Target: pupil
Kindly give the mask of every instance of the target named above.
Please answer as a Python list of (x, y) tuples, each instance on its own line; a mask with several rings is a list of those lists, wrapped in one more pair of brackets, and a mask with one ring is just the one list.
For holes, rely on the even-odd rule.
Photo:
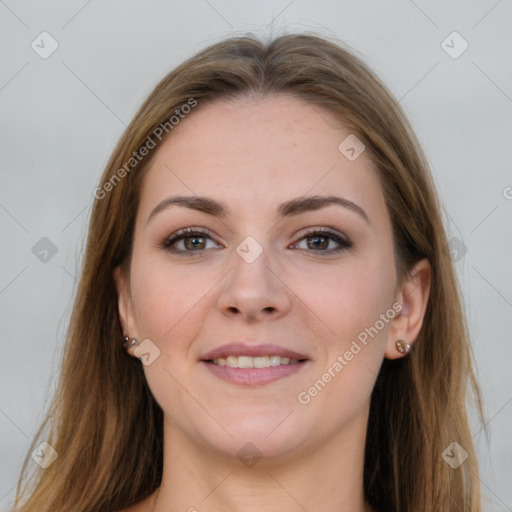
[[(311, 237), (313, 241), (313, 243), (312, 244), (308, 244), (311, 249), (311, 247), (316, 248), (326, 248), (328, 244), (328, 242), (327, 237), (323, 236), (314, 236), (316, 237)], [(317, 242), (321, 241), (320, 242), (320, 243)]]
[(191, 237), (193, 238), (189, 238), (185, 239), (185, 245), (188, 249), (193, 248), (197, 248), (202, 244), (201, 240), (205, 238), (203, 237)]

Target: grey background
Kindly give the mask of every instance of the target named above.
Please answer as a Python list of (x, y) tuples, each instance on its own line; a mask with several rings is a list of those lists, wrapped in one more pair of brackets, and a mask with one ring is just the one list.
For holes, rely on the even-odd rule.
[[(512, 80), (511, 61), (511, 0), (489, 0), (459, 2), (394, 0), (389, 2), (316, 0), (242, 1), (225, 0), (157, 1), (110, 0), (34, 1), (0, 0), (1, 74), (1, 161), (0, 218), (2, 239), (0, 293), (2, 337), (0, 419), (0, 510), (10, 504), (21, 463), (55, 387), (65, 332), (74, 294), (94, 189), (116, 141), (142, 101), (161, 77), (177, 64), (206, 45), (235, 32), (253, 31), (257, 33), (315, 30), (338, 37), (357, 50), (390, 87), (410, 117), (430, 161), (447, 214), (447, 223), (462, 286), (485, 403), (490, 442), (476, 423), (472, 429), (481, 464), (482, 489), (487, 498), (485, 510), (512, 511), (512, 371), (512, 345), (509, 334), (512, 328), (511, 247), (512, 176), (510, 170)], [(42, 45), (39, 34), (45, 30), (58, 42), (57, 50), (45, 60), (32, 49), (31, 43)], [(456, 59), (444, 51), (450, 45), (452, 54), (461, 50), (463, 41), (446, 37), (456, 30), (470, 46)], [(41, 241), (46, 236), (57, 249), (56, 255)], [(45, 39), (45, 52), (51, 43)]]

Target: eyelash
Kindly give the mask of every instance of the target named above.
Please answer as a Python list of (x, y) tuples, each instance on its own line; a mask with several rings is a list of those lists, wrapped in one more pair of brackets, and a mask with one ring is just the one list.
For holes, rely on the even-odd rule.
[[(305, 249), (298, 249), (308, 252), (314, 252), (323, 255), (329, 255), (336, 254), (351, 248), (354, 245), (348, 237), (328, 228), (311, 228), (300, 233), (298, 241), (291, 245), (296, 245), (305, 238), (310, 238), (314, 236), (318, 236), (325, 237), (339, 244), (339, 248), (324, 250), (317, 251)], [(161, 244), (161, 248), (173, 254), (181, 256), (194, 256), (203, 253), (206, 249), (200, 249), (196, 251), (190, 250), (179, 250), (171, 248), (174, 243), (192, 237), (211, 238), (209, 231), (193, 228), (185, 228), (166, 238)]]

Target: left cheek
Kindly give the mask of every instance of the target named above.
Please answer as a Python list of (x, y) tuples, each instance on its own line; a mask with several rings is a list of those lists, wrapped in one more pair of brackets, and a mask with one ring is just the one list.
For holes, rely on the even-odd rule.
[[(361, 334), (360, 338), (364, 339), (364, 333), (373, 326), (391, 305), (391, 290), (388, 284), (377, 267), (366, 267), (359, 270), (346, 271), (330, 277), (324, 284), (323, 293), (317, 295), (318, 310), (322, 313), (325, 323), (336, 336), (335, 344), (338, 351), (357, 338)], [(381, 337), (380, 332), (373, 337)], [(386, 324), (385, 328), (380, 330), (385, 332)], [(327, 303), (328, 309), (324, 308)]]

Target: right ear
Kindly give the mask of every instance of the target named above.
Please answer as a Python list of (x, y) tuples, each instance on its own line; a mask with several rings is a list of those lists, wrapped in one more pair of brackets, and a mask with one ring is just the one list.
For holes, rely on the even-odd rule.
[[(129, 278), (120, 265), (114, 269), (114, 278), (116, 286), (118, 301), (118, 307), (119, 317), (123, 332), (123, 336), (128, 336), (130, 339), (134, 338), (140, 341), (138, 338), (138, 333), (131, 294)], [(134, 350), (138, 347), (136, 345), (128, 350), (129, 354), (135, 357)]]

